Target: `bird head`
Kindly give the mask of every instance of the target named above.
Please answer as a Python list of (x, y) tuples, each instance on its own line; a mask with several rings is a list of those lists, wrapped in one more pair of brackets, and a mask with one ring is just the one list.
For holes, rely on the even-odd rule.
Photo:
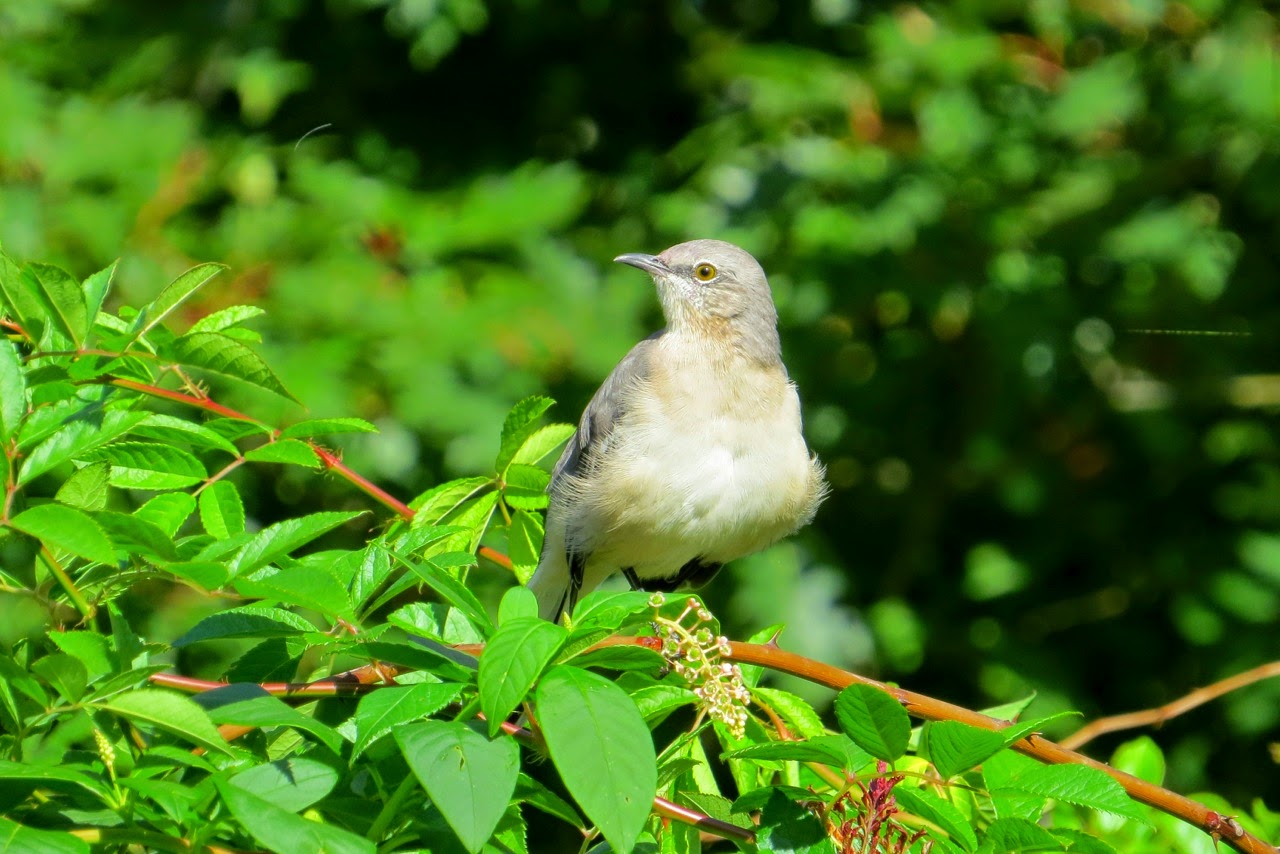
[(674, 331), (720, 339), (726, 344), (735, 346), (764, 361), (779, 360), (776, 310), (764, 271), (752, 255), (735, 245), (718, 240), (702, 239), (674, 245), (656, 256), (638, 253), (620, 255), (613, 260), (647, 271), (653, 277), (668, 325)]

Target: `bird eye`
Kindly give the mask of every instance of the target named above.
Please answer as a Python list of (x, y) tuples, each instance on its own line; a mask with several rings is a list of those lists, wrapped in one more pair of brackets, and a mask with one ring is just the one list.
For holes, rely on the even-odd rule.
[(694, 275), (699, 281), (708, 282), (715, 278), (717, 274), (717, 270), (712, 264), (704, 262), (696, 266), (694, 270)]

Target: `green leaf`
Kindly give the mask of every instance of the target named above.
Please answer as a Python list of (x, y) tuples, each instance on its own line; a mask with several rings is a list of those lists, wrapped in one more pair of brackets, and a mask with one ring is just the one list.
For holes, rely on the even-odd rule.
[(239, 552), (230, 564), (233, 576), (246, 573), (267, 565), (334, 529), (359, 516), (364, 515), (365, 511), (348, 512), (322, 512), (283, 521), (270, 526), (257, 533)]
[(7, 445), (9, 440), (16, 435), (27, 410), (26, 384), (21, 362), (16, 347), (5, 338), (0, 337), (0, 444)]
[(899, 807), (908, 812), (935, 824), (945, 832), (949, 838), (967, 852), (975, 851), (978, 843), (975, 832), (969, 822), (956, 806), (927, 790), (900, 784), (893, 788), (893, 794)]
[(351, 645), (347, 650), (353, 654), (365, 656), (372, 660), (391, 663), (431, 673), (444, 681), (465, 683), (473, 680), (476, 664), (473, 658), (444, 645), (425, 638), (416, 638), (411, 641), (400, 642), (390, 641), (366, 641)]
[(925, 725), (923, 750), (944, 780), (977, 766), (993, 755), (1006, 747), (1006, 738), (1003, 731), (986, 730), (956, 721), (936, 721)]
[(502, 491), (504, 499), (512, 507), (527, 510), (541, 509), (549, 505), (549, 496), (546, 491), (551, 476), (543, 469), (528, 465), (513, 463), (506, 469)]
[(560, 819), (580, 829), (585, 829), (586, 823), (574, 808), (570, 804), (548, 789), (535, 779), (521, 772), (518, 777), (516, 789), (513, 800), (530, 805), (549, 815)]
[(45, 655), (37, 660), (31, 665), (31, 671), (56, 689), (65, 702), (77, 704), (82, 697), (88, 683), (88, 674), (86, 666), (77, 659), (65, 654)]
[(295, 854), (299, 852), (322, 852), (326, 854), (375, 854), (375, 844), (344, 829), (300, 817), (224, 779), (215, 777), (214, 784), (231, 814), (258, 844), (277, 854)]
[(143, 422), (138, 425), (130, 432), (135, 438), (148, 439), (162, 443), (181, 443), (202, 449), (216, 449), (234, 456), (240, 455), (238, 449), (228, 439), (204, 424), (158, 413), (150, 413)]
[(631, 691), (631, 698), (644, 719), (652, 725), (677, 708), (686, 705), (696, 705), (700, 699), (689, 689), (679, 685), (661, 682)]
[(82, 456), (87, 459), (106, 459), (111, 465), (108, 481), (115, 487), (148, 490), (178, 489), (195, 484), (208, 476), (202, 463), (191, 453), (175, 446), (155, 443), (129, 442), (117, 442)]
[(397, 557), (447, 602), (455, 606), (481, 634), (487, 637), (493, 632), (493, 625), (479, 600), (470, 590), (433, 560), (418, 562), (411, 562)]
[(54, 498), (57, 502), (85, 510), (101, 510), (106, 506), (108, 495), (108, 485), (109, 464), (104, 461), (88, 464), (74, 472), (59, 488)]
[(751, 692), (781, 716), (796, 733), (810, 739), (815, 739), (826, 735), (826, 728), (818, 714), (809, 703), (797, 695), (775, 688), (756, 687)]
[(537, 429), (527, 437), (511, 460), (515, 464), (535, 465), (550, 454), (560, 448), (577, 430), (574, 424), (550, 424)]
[(179, 556), (170, 536), (154, 524), (142, 518), (108, 511), (101, 511), (94, 516), (117, 548), (129, 554), (141, 555), (156, 560), (171, 562), (178, 562)]
[(242, 343), (222, 333), (208, 333), (200, 332), (182, 336), (160, 350), (162, 356), (180, 364), (201, 369), (257, 386), (291, 400), (295, 400), (262, 358)]
[(553, 761), (569, 792), (616, 850), (630, 851), (650, 812), (657, 788), (656, 758), (650, 732), (634, 703), (616, 684), (594, 673), (560, 664), (546, 673), (536, 690), (538, 717)]
[[(297, 756), (266, 763), (252, 767), (233, 776), (230, 781), (232, 785), (263, 799), (280, 808), (292, 812), (300, 811), (318, 802), (331, 792), (339, 780), (337, 771), (322, 762)], [(281, 706), (288, 707), (276, 699)]]
[(81, 283), (81, 288), (84, 294), (88, 322), (91, 328), (98, 315), (113, 282), (114, 274), (119, 263), (118, 259), (105, 268), (91, 275)]
[(253, 462), (291, 464), (314, 469), (319, 467), (320, 461), (314, 449), (305, 442), (295, 439), (280, 439), (246, 451), (243, 456), (247, 460)]
[(354, 620), (354, 609), (344, 586), (333, 576), (326, 571), (304, 566), (292, 566), (277, 570), (264, 570), (249, 577), (241, 575), (234, 582), (234, 588), (244, 596), (276, 601), (283, 604), (305, 607), (319, 612), (331, 618)]
[[(18, 480), (20, 485), (57, 466), (76, 457), (95, 459), (88, 453), (127, 432), (147, 417), (146, 413), (113, 411), (104, 415), (100, 423), (80, 420), (55, 424), (50, 431), (50, 435), (28, 452)], [(26, 423), (30, 427), (35, 414)]]
[(875, 757), (892, 763), (906, 752), (911, 726), (909, 717), (899, 701), (884, 691), (869, 685), (853, 684), (842, 690), (836, 699), (835, 707), (837, 719), (841, 729), (859, 746)]
[(456, 510), (465, 502), (485, 488), (493, 485), (493, 479), (484, 477), (471, 477), (450, 481), (439, 485), (419, 495), (410, 503), (410, 507), (417, 512), (411, 524), (415, 527), (438, 524)]
[(526, 587), (517, 586), (508, 589), (504, 594), (499, 604), (498, 619), (499, 625), (524, 617), (536, 617), (538, 612), (536, 595)]
[(835, 854), (835, 849), (820, 820), (810, 811), (791, 800), (782, 792), (773, 790), (761, 811), (758, 841), (761, 849), (778, 854)]
[(492, 740), (463, 723), (432, 720), (400, 727), (393, 732), (405, 759), (442, 815), (469, 852), (479, 852), (494, 831), (514, 792), (520, 765), (519, 748), (511, 737), (505, 735)]
[(1110, 764), (1115, 768), (1133, 775), (1156, 785), (1163, 785), (1166, 769), (1166, 761), (1159, 747), (1153, 739), (1144, 735), (1123, 743), (1113, 753)]
[(12, 518), (8, 523), (10, 527), (34, 537), (50, 547), (59, 549), (89, 560), (110, 565), (115, 563), (114, 547), (104, 531), (94, 519), (80, 510), (54, 503), (33, 506)]
[(1050, 832), (1060, 840), (1064, 842), (1070, 854), (1117, 854), (1116, 849), (1103, 840), (1079, 830), (1064, 828), (1053, 828)]
[(423, 683), (406, 686), (385, 686), (361, 698), (353, 719), (357, 733), (352, 750), (352, 760), (359, 756), (365, 749), (388, 733), (397, 725), (427, 718), (455, 700), (463, 686), (458, 683)]
[(152, 523), (170, 538), (175, 537), (182, 526), (196, 508), (196, 499), (185, 492), (172, 492), (154, 496), (134, 513), (136, 517)]
[(220, 480), (208, 485), (200, 494), (198, 501), (201, 522), (205, 530), (213, 537), (222, 538), (241, 533), (245, 530), (245, 513), (237, 488), (227, 480)]
[(53, 631), (48, 633), (48, 637), (59, 649), (77, 659), (83, 664), (90, 679), (96, 679), (111, 673), (113, 669), (112, 655), (106, 637), (95, 632), (85, 631)]
[(560, 648), (569, 633), (561, 627), (534, 616), (517, 618), (501, 624), (490, 638), (479, 661), (478, 682), (480, 703), (488, 723), (490, 738), (499, 733), (503, 722), (521, 702)]
[(58, 267), (39, 263), (30, 263), (23, 269), (23, 275), (29, 283), (31, 291), (36, 295), (53, 327), (57, 329), (78, 348), (82, 345), (87, 334), (89, 321), (84, 293), (75, 279)]
[(222, 264), (204, 263), (191, 268), (177, 277), (160, 292), (154, 300), (140, 310), (134, 325), (135, 330), (134, 339), (144, 335), (158, 324), (179, 305), (206, 283), (226, 268)]
[(0, 817), (0, 851), (4, 854), (90, 854), (91, 848), (87, 842), (67, 832), (36, 829), (19, 824), (6, 818)]
[(983, 837), (983, 851), (989, 850), (996, 854), (1021, 854), (1025, 852), (1054, 851), (1065, 851), (1065, 845), (1047, 830), (1028, 820), (1020, 818), (999, 818), (988, 826)]
[(999, 818), (1022, 818), (1036, 822), (1043, 812), (1048, 799), (1043, 796), (1031, 794), (1010, 787), (1021, 774), (1039, 765), (1034, 760), (1007, 749), (989, 758), (981, 765), (981, 772), (985, 787), (990, 794), (995, 813)]
[(1145, 817), (1118, 782), (1100, 769), (1076, 764), (1030, 766), (1002, 787), (1098, 810), (1145, 823)]
[(232, 752), (205, 711), (191, 699), (174, 692), (156, 689), (144, 688), (117, 695), (100, 707), (127, 719), (136, 724), (163, 730), (208, 750), (232, 755)]
[(504, 475), (515, 455), (537, 429), (534, 422), (544, 414), (554, 403), (552, 399), (541, 396), (530, 396), (517, 403), (507, 415), (502, 429), (500, 447), (495, 463), (495, 471)]
[(544, 536), (542, 516), (518, 509), (512, 515), (511, 522), (508, 528), (508, 555), (512, 562), (517, 580), (522, 584), (527, 584), (538, 564)]
[[(230, 685), (199, 694), (199, 703), (207, 709), (211, 719), (217, 725), (230, 724), (263, 728), (282, 726), (308, 732), (336, 754), (341, 752), (343, 737), (331, 727), (272, 696), (259, 686), (244, 683)], [(285, 804), (277, 804), (289, 809)]]
[(291, 438), (296, 439), (311, 438), (317, 436), (344, 433), (375, 433), (379, 431), (376, 426), (360, 418), (347, 417), (343, 418), (316, 419), (299, 422), (283, 429), (280, 434), (280, 438), (285, 439)]
[(287, 637), (315, 631), (315, 626), (303, 618), (284, 609), (255, 606), (245, 606), (220, 612), (200, 620), (194, 627), (172, 642), (172, 647), (179, 648), (201, 641), (224, 638), (258, 638)]
[(842, 735), (831, 735), (802, 741), (772, 741), (750, 745), (724, 753), (723, 758), (814, 762), (853, 772), (863, 767), (871, 760), (871, 756), (853, 744), (850, 739)]
[(199, 319), (188, 329), (188, 333), (197, 332), (218, 332), (245, 322), (265, 314), (265, 310), (259, 307), (250, 305), (233, 305), (214, 312)]

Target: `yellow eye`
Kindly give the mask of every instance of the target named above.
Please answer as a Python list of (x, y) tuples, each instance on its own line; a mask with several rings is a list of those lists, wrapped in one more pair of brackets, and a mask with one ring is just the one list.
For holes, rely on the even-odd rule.
[(694, 270), (694, 275), (699, 281), (708, 282), (715, 278), (717, 274), (717, 270), (712, 264), (704, 262), (696, 266)]

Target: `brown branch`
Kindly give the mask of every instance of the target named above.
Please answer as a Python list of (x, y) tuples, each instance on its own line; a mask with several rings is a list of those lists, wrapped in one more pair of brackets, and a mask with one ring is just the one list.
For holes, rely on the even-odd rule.
[(1100, 718), (1082, 727), (1059, 742), (1065, 748), (1076, 749), (1100, 735), (1145, 726), (1158, 726), (1169, 720), (1230, 692), (1265, 679), (1280, 676), (1280, 661), (1274, 661), (1223, 679), (1210, 685), (1193, 691), (1184, 696), (1158, 707)]
[[(1277, 854), (1278, 849), (1244, 831), (1234, 819), (1220, 815), (1195, 801), (1067, 749), (1036, 734), (1032, 734), (1012, 745), (1013, 749), (1046, 764), (1077, 764), (1095, 768), (1111, 776), (1136, 800), (1158, 809), (1200, 829), (1245, 854)], [(1010, 724), (952, 704), (876, 681), (781, 649), (776, 646), (731, 642), (728, 660), (761, 666), (795, 675), (838, 690), (855, 683), (870, 685), (893, 695), (911, 715), (929, 721), (950, 720), (993, 731), (1004, 729)], [(609, 638), (601, 644), (629, 643), (636, 644), (649, 638)]]
[(412, 520), (415, 515), (415, 511), (402, 502), (343, 463), (339, 456), (314, 442), (307, 442), (320, 459), (325, 468), (335, 473), (407, 521)]
[(722, 838), (734, 838), (751, 843), (757, 840), (753, 831), (713, 818), (695, 810), (678, 805), (661, 797), (655, 797), (653, 811), (657, 815), (682, 822)]
[(218, 403), (207, 397), (199, 397), (153, 385), (122, 378), (111, 378), (109, 384), (146, 394), (186, 404), (225, 417), (257, 424), (262, 424), (252, 417)]

